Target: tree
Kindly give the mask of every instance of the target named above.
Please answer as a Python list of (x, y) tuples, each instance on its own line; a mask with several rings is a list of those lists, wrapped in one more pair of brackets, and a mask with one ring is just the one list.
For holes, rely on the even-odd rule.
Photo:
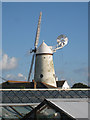
[(88, 86), (82, 83), (76, 83), (71, 87), (74, 88), (90, 88)]

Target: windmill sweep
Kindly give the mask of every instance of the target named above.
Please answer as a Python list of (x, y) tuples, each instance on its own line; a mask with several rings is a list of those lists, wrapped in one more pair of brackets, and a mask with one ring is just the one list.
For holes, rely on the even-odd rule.
[(48, 46), (43, 40), (42, 44), (38, 47), (37, 47), (38, 45), (40, 32), (40, 28), (41, 20), (42, 12), (40, 12), (40, 13), (37, 29), (36, 36), (35, 38), (34, 49), (31, 50), (30, 53), (33, 53), (32, 58), (30, 69), (28, 77), (28, 81), (30, 81), (31, 73), (32, 73), (32, 69), (34, 64), (34, 60), (35, 60), (34, 75), (34, 81), (37, 82), (42, 82), (46, 84), (48, 86), (57, 87), (56, 82), (55, 72), (53, 62), (53, 53), (57, 51), (56, 50), (63, 48), (68, 42), (68, 39), (65, 35), (61, 35), (57, 37), (57, 44), (54, 48), (53, 46)]

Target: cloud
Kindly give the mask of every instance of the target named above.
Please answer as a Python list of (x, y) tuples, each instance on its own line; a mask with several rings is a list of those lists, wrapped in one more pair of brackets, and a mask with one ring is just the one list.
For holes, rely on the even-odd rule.
[(25, 79), (27, 79), (23, 74), (19, 73), (18, 76), (18, 78), (23, 79), (27, 80)]
[(23, 77), (23, 74), (19, 73), (18, 76), (19, 77)]
[(4, 70), (8, 70), (15, 69), (17, 66), (17, 59), (15, 57), (11, 57), (11, 58), (6, 54), (5, 53), (2, 57), (2, 60), (0, 60), (0, 69)]
[(9, 80), (27, 80), (27, 79), (23, 74), (19, 73), (17, 74), (19, 75), (8, 74), (6, 75), (6, 79)]
[(7, 74), (6, 77), (6, 79), (11, 79), (15, 78), (15, 76), (11, 74)]

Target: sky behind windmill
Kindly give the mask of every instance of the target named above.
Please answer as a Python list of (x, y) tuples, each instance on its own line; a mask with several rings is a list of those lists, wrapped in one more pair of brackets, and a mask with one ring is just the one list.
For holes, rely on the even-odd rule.
[[(67, 46), (66, 46), (62, 49), (57, 51), (54, 55), (54, 64), (57, 77), (58, 76), (59, 80), (64, 79), (66, 79), (70, 85), (71, 85), (77, 82), (82, 82), (86, 84), (87, 84), (88, 76), (88, 23), (88, 3), (79, 2), (73, 3), (75, 2), (59, 2), (55, 3), (51, 2), (42, 2), (44, 3), (38, 2), (31, 2), (27, 3), (23, 2), (18, 2), (14, 3), (3, 3), (2, 8), (2, 47), (3, 57), (2, 55), (3, 64), (2, 68), (3, 72), (2, 76), (7, 79), (16, 80), (27, 80), (31, 61), (32, 55), (33, 54), (28, 54), (30, 49), (30, 48), (34, 48), (34, 44), (36, 32), (38, 21), (40, 11), (42, 11), (41, 30), (40, 34), (39, 45), (41, 44), (43, 40), (45, 41), (47, 45), (54, 46), (58, 43), (56, 41), (57, 37), (61, 34), (65, 34), (68, 37), (69, 41)], [(33, 79), (33, 75), (34, 71), (32, 74)], [(1, 60), (0, 63), (1, 65)]]

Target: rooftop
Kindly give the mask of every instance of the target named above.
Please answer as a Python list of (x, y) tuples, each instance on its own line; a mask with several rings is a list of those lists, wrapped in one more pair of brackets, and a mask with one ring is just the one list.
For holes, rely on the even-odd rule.
[(39, 103), (43, 101), (44, 99), (59, 98), (59, 99), (66, 98), (86, 98), (90, 97), (90, 89), (66, 89), (68, 90), (64, 89), (59, 89), (61, 88), (53, 89), (55, 88), (51, 89), (47, 89), (48, 88), (44, 89), (0, 89), (0, 94), (2, 94), (2, 102), (5, 103)]
[(60, 119), (61, 118), (63, 120), (76, 120), (83, 119), (88, 120), (88, 99), (84, 98), (85, 99), (73, 99), (69, 98), (71, 99), (45, 99), (37, 106), (31, 111), (22, 118), (22, 120), (32, 119), (30, 118), (32, 118), (36, 120), (37, 118), (41, 118), (45, 119), (47, 118), (56, 120), (56, 118)]
[[(15, 89), (28, 88), (34, 88), (34, 84), (35, 84), (33, 80), (33, 82), (23, 81), (17, 81), (9, 80), (5, 82), (0, 85), (1, 88), (6, 89)], [(36, 88), (56, 88), (43, 82), (36, 82)], [(63, 83), (64, 85), (65, 80), (61, 81), (56, 81), (57, 87), (62, 87)]]
[(53, 53), (49, 46), (47, 46), (47, 45), (43, 40), (42, 44), (38, 47), (36, 54), (46, 53), (53, 54)]
[(70, 99), (72, 98), (68, 99), (67, 98), (65, 99), (48, 99), (48, 100), (64, 111), (74, 118), (88, 118), (88, 103), (89, 105), (88, 101), (89, 102), (87, 98), (81, 98), (83, 99), (78, 98)]

